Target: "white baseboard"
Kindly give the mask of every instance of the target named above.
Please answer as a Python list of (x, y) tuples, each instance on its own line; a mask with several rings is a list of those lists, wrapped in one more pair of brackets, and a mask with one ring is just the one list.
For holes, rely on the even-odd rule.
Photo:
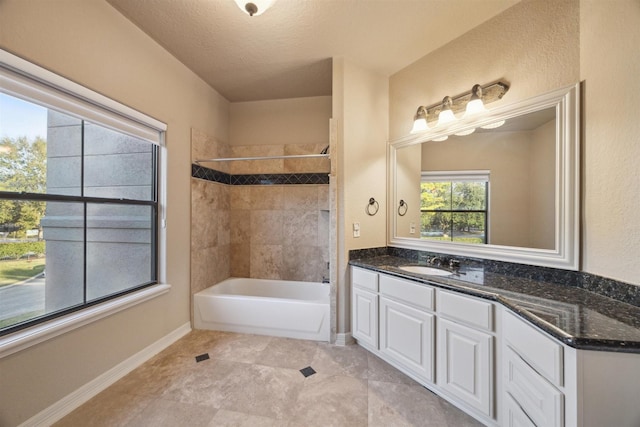
[(340, 333), (336, 334), (336, 338), (335, 345), (342, 346), (349, 345), (355, 343), (355, 341), (352, 336), (350, 332), (346, 333)]
[(146, 361), (191, 331), (191, 326), (189, 321), (167, 335), (140, 351), (76, 390), (21, 424), (20, 427), (43, 426), (49, 426), (58, 421), (132, 371)]

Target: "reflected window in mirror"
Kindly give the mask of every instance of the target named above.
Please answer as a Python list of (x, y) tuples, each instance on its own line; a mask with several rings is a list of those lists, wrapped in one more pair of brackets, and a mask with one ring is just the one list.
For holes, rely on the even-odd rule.
[(441, 172), (423, 172), (421, 180), (421, 222), (420, 235), (421, 239), (437, 241), (449, 241), (474, 244), (483, 244), (487, 242), (489, 176), (489, 171), (443, 171)]

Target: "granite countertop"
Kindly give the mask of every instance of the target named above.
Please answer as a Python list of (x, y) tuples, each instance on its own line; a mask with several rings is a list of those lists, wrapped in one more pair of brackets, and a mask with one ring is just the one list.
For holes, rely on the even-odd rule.
[(419, 262), (396, 256), (383, 255), (369, 258), (355, 259), (350, 260), (350, 265), (360, 267), (427, 284), (498, 302), (567, 345), (578, 349), (640, 353), (640, 307), (629, 304), (572, 286), (561, 285), (530, 279), (488, 272), (480, 265), (463, 265), (450, 276), (431, 276), (406, 272), (397, 267), (405, 265), (429, 265), (424, 262)]

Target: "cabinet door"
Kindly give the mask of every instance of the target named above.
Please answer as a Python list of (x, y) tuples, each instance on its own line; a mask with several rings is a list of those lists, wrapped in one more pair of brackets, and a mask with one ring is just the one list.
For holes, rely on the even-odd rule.
[(353, 288), (352, 309), (352, 329), (353, 337), (358, 340), (361, 345), (367, 346), (373, 349), (378, 349), (378, 298), (377, 294), (355, 287)]
[(403, 366), (421, 378), (430, 382), (434, 382), (434, 315), (429, 313), (414, 309), (403, 304), (381, 297), (380, 302), (380, 351)]
[(493, 336), (444, 319), (438, 319), (438, 361), (437, 382), (440, 387), (476, 409), (489, 416), (493, 416)]

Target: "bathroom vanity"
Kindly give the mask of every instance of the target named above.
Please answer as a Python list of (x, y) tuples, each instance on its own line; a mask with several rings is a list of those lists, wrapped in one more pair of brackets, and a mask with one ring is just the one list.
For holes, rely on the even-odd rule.
[(640, 294), (637, 287), (580, 273), (580, 83), (525, 100), (440, 124), (440, 120), (389, 144), (387, 247), (350, 252), (352, 334), (359, 344), (489, 426), (588, 427), (640, 427)]
[(352, 334), (359, 344), (482, 422), (491, 426), (636, 426), (640, 425), (640, 324), (640, 308), (577, 288), (488, 272), (480, 266), (462, 267), (445, 275), (425, 275), (400, 269), (404, 265), (421, 263), (399, 257), (386, 255), (351, 260), (352, 310)]

